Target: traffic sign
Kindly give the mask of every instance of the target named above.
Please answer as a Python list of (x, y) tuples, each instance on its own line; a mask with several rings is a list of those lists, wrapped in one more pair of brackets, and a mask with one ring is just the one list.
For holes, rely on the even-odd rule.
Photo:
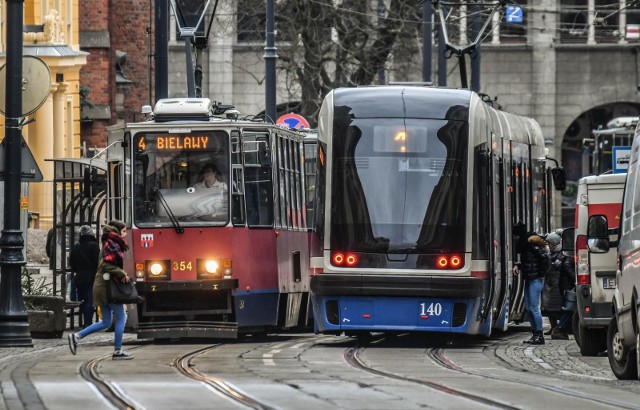
[(505, 17), (506, 23), (523, 23), (524, 19), (523, 18), (523, 11), (521, 7), (516, 5), (508, 5), (510, 6), (506, 6), (506, 12)]
[(626, 173), (628, 170), (631, 154), (631, 146), (614, 146), (612, 154), (612, 163), (613, 173)]
[(311, 128), (308, 122), (305, 118), (300, 115), (292, 113), (288, 113), (290, 114), (285, 114), (281, 116), (277, 119), (276, 124), (284, 126), (288, 128), (296, 129)]
[[(21, 136), (21, 163), (22, 169), (20, 182), (43, 182), (43, 175), (40, 170), (34, 157), (24, 139)], [(6, 137), (0, 144), (0, 181), (6, 181), (5, 168), (5, 145)]]

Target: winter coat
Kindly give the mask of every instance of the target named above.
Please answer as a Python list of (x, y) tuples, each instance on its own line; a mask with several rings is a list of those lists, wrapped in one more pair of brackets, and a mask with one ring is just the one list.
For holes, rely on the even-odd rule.
[(551, 266), (546, 275), (542, 295), (542, 310), (549, 312), (558, 312), (562, 310), (564, 295), (564, 291), (573, 289), (575, 285), (575, 277), (573, 273), (573, 258), (563, 255), (561, 251), (550, 253)]
[(98, 261), (100, 250), (97, 240), (93, 235), (81, 235), (78, 243), (76, 243), (73, 247), (70, 254), (69, 261), (70, 266), (75, 275), (76, 284), (92, 284), (94, 281), (98, 266)]
[(520, 271), (525, 279), (528, 280), (544, 277), (549, 268), (550, 262), (548, 251), (544, 239), (534, 233), (529, 233), (527, 239), (522, 239), (518, 245), (518, 251), (521, 257), (520, 264)]
[[(106, 281), (103, 274), (109, 274), (110, 278), (114, 278), (121, 281), (127, 275), (123, 268), (123, 260), (124, 252), (127, 248), (125, 243), (119, 235), (118, 229), (107, 224), (103, 229), (102, 242), (102, 248), (99, 255), (99, 261), (94, 283), (93, 288), (93, 304), (95, 307), (109, 304), (107, 296)], [(121, 239), (118, 241), (116, 236)], [(115, 263), (108, 262), (112, 261)]]

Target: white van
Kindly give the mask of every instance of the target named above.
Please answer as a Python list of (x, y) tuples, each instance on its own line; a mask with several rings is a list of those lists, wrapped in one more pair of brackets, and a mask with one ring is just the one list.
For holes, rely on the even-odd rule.
[[(573, 322), (573, 331), (582, 356), (594, 356), (606, 350), (606, 333), (611, 317), (611, 303), (616, 285), (616, 263), (617, 251), (616, 245), (624, 184), (626, 178), (626, 174), (606, 174), (581, 178), (578, 183), (575, 224), (576, 286), (577, 307)], [(603, 215), (608, 222), (609, 230), (605, 235), (610, 241), (610, 248), (605, 253), (600, 249), (590, 249), (587, 241), (594, 219)]]
[[(618, 268), (616, 278), (617, 284), (612, 301), (612, 310), (613, 316), (610, 321), (607, 334), (607, 344), (609, 363), (614, 374), (620, 379), (640, 379), (637, 351), (640, 351), (640, 322), (639, 318), (640, 284), (640, 179), (638, 175), (640, 168), (639, 158), (640, 142), (640, 124), (636, 129), (631, 151), (631, 158), (624, 192), (620, 228), (620, 238), (618, 246)], [(612, 244), (605, 234), (606, 229), (611, 227), (611, 220), (607, 222), (605, 217), (594, 219), (592, 235), (588, 239), (590, 248), (608, 249)]]

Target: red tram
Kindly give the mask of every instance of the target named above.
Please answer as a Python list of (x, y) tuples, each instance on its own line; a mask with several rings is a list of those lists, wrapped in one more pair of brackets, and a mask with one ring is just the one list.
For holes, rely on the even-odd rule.
[(130, 245), (126, 269), (135, 278), (138, 290), (144, 301), (130, 309), (130, 325), (137, 331), (138, 337), (155, 339), (205, 337), (235, 338), (242, 334), (263, 333), (271, 329), (293, 328), (311, 323), (309, 304), (309, 236), (306, 200), (312, 193), (305, 180), (305, 134), (260, 121), (238, 119), (237, 112), (229, 106), (216, 105), (206, 98), (183, 99), (165, 99), (158, 101), (147, 121), (113, 126), (108, 129), (107, 183), (109, 218), (123, 219), (131, 229), (127, 238)]

